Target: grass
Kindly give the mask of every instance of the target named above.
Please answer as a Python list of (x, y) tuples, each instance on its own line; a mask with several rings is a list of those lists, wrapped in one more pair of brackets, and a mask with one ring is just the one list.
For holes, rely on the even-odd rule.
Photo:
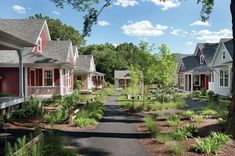
[(81, 117), (76, 119), (75, 120), (75, 126), (81, 127), (85, 127), (90, 125), (94, 125), (98, 122), (94, 119), (92, 118), (85, 118)]
[(170, 141), (170, 137), (169, 134), (161, 133), (160, 133), (155, 136), (155, 137), (157, 141), (163, 144), (164, 144)]
[(180, 123), (180, 119), (178, 118), (174, 119), (171, 119), (166, 122), (170, 125), (168, 126), (178, 126)]
[(170, 148), (170, 152), (174, 154), (179, 155), (183, 153), (186, 149), (184, 145), (179, 142), (172, 142), (169, 147)]
[(154, 117), (152, 116), (148, 116), (144, 118), (145, 125), (152, 134), (155, 135), (158, 133), (159, 133), (159, 128), (158, 128)]

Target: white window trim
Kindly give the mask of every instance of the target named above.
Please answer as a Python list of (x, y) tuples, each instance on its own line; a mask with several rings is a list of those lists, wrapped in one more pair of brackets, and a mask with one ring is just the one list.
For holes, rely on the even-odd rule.
[(180, 75), (180, 86), (183, 86), (184, 84), (184, 75), (180, 74), (179, 77)]
[[(37, 52), (42, 52), (42, 41), (41, 37), (39, 37), (37, 43)], [(40, 40), (40, 45), (38, 45), (38, 43)], [(40, 49), (39, 50), (39, 48), (40, 48)]]
[(226, 51), (224, 50), (222, 50), (222, 60), (225, 60), (226, 58)]
[[(204, 59), (203, 55), (200, 55), (200, 64), (204, 64)], [(202, 63), (202, 61), (203, 61), (203, 62)]]
[(69, 70), (67, 70), (68, 78), (67, 76), (68, 80), (68, 87), (71, 87), (72, 85), (72, 72)]
[[(46, 87), (54, 87), (55, 86), (54, 83), (54, 69), (50, 68), (46, 69), (43, 69), (43, 74), (42, 72), (43, 80), (43, 86)], [(52, 72), (52, 86), (45, 86), (45, 81), (44, 74), (45, 70), (51, 70)]]
[[(222, 88), (229, 88), (230, 80), (230, 76), (229, 78), (230, 74), (229, 69), (220, 69), (219, 72), (219, 86)], [(228, 72), (228, 86), (226, 86), (224, 85), (225, 83), (225, 76), (224, 71), (227, 70)], [(220, 71), (223, 71), (223, 82), (223, 86), (221, 86), (220, 81)]]
[[(195, 86), (201, 86), (201, 75), (193, 75), (193, 84)], [(195, 84), (195, 78), (194, 77), (197, 76), (199, 77), (199, 84)]]

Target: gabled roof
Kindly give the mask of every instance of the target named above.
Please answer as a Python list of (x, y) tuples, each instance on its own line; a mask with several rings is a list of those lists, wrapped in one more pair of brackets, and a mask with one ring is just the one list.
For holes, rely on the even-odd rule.
[[(47, 41), (43, 54), (39, 53), (36, 53), (32, 52), (32, 48), (25, 48), (23, 52), (23, 61), (25, 64), (38, 63), (51, 63), (55, 64), (62, 63), (66, 63), (69, 48), (71, 44), (71, 42), (69, 41)], [(15, 64), (19, 63), (18, 55), (17, 55), (16, 51), (12, 50), (1, 50), (0, 53), (0, 63), (11, 64)]]
[(33, 19), (0, 19), (0, 29), (5, 32), (22, 39), (32, 43), (36, 43), (36, 41), (41, 30), (46, 21), (45, 20)]
[(185, 54), (177, 53), (175, 54), (176, 58), (176, 62), (177, 64), (181, 63), (182, 59), (183, 58), (187, 56), (190, 56), (192, 54)]
[(214, 56), (217, 48), (219, 44), (220, 43), (198, 43), (197, 46), (198, 50), (199, 48), (201, 52), (205, 59), (208, 64), (211, 63)]
[(93, 58), (93, 55), (79, 55), (78, 59), (76, 61), (76, 68), (82, 69), (82, 70), (86, 71), (90, 71), (91, 62)]
[(225, 38), (220, 40), (222, 41), (220, 42), (223, 42), (231, 57), (232, 59), (233, 57), (233, 39), (229, 38)]
[(182, 57), (182, 62), (184, 65), (186, 71), (189, 71), (200, 65), (198, 59), (197, 61), (197, 57), (195, 56), (188, 56), (183, 58)]
[(115, 70), (114, 73), (114, 78), (117, 79), (130, 79), (130, 72), (127, 70)]

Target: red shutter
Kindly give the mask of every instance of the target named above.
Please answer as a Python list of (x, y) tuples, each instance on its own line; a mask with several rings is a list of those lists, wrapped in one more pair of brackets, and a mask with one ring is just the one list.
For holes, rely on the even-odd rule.
[(60, 84), (59, 73), (59, 69), (54, 69), (54, 82), (55, 86), (59, 86)]

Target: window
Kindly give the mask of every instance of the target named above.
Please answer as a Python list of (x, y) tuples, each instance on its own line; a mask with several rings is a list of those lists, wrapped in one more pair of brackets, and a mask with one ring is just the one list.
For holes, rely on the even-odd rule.
[(199, 86), (200, 84), (200, 75), (193, 75), (193, 83), (195, 86)]
[(222, 59), (225, 60), (226, 58), (226, 54), (224, 49), (222, 52)]
[(204, 59), (203, 55), (200, 55), (200, 64), (204, 64)]
[(42, 52), (42, 39), (40, 38), (38, 38), (37, 45), (37, 50), (38, 52)]
[(68, 86), (71, 86), (71, 76), (72, 74), (70, 73), (72, 72), (68, 70)]
[(183, 86), (184, 80), (184, 76), (183, 75), (179, 75), (180, 85), (181, 86)]
[(44, 70), (44, 86), (53, 86), (53, 71), (51, 70)]
[(229, 78), (228, 74), (228, 70), (220, 70), (220, 86), (228, 87), (228, 76)]

